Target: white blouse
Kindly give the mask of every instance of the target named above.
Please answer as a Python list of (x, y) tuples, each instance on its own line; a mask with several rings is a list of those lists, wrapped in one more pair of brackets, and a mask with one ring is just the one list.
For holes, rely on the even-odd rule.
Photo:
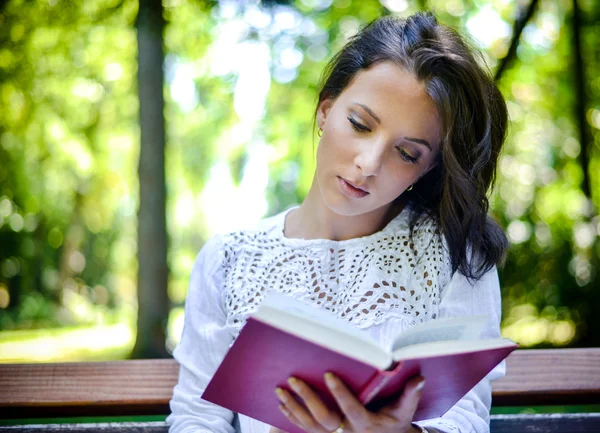
[[(267, 290), (275, 290), (322, 308), (366, 331), (385, 348), (390, 348), (395, 336), (414, 324), (441, 317), (486, 314), (488, 319), (482, 338), (500, 337), (500, 293), (497, 269), (493, 269), (472, 286), (460, 272), (451, 275), (449, 254), (434, 224), (427, 220), (414, 227), (412, 240), (409, 236), (409, 207), (405, 209), (382, 230), (369, 236), (341, 241), (288, 238), (284, 236), (285, 215), (293, 208), (264, 220), (256, 227), (213, 237), (202, 248), (193, 267), (185, 308), (184, 326), (181, 340), (173, 352), (180, 366), (179, 380), (170, 403), (171, 413), (166, 419), (170, 433), (234, 433), (268, 433), (268, 425), (243, 415), (234, 421), (234, 412), (203, 400), (200, 396), (250, 314), (256, 311)], [(489, 433), (489, 414), (491, 402), (491, 381), (505, 375), (505, 365), (504, 361), (442, 417), (418, 422), (421, 426), (434, 428), (442, 432)]]

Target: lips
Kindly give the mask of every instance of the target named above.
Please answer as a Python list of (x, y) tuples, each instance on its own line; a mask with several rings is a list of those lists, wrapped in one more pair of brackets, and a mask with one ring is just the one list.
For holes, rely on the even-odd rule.
[(343, 178), (341, 179), (343, 180), (351, 186), (356, 189), (361, 190), (367, 193), (369, 192), (365, 189), (366, 188), (360, 186), (353, 182)]
[(370, 194), (369, 192), (360, 187), (359, 187), (352, 183), (338, 176), (338, 179), (340, 186), (341, 191), (346, 195), (352, 198), (362, 198)]

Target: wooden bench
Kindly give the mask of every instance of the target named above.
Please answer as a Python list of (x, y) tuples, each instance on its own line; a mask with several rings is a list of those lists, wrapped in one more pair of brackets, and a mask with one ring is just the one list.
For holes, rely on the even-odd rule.
[[(139, 360), (85, 363), (37, 364), (0, 364), (0, 420), (24, 418), (141, 415), (168, 415), (169, 403), (178, 374), (178, 364), (172, 360)], [(507, 375), (493, 384), (493, 406), (520, 406), (600, 404), (600, 348), (583, 349), (516, 350), (507, 360)], [(492, 415), (491, 427), (492, 433), (549, 432), (563, 433), (600, 432), (600, 417), (600, 413), (517, 415)], [(69, 433), (100, 431), (107, 433), (166, 433), (169, 427), (163, 422), (139, 423), (63, 424), (35, 424), (11, 426), (0, 426), (0, 433), (48, 433), (52, 432)]]

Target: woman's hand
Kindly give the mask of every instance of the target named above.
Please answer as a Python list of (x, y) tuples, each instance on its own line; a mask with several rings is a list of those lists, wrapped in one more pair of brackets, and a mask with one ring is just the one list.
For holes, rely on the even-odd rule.
[[(290, 392), (280, 388), (276, 390), (277, 395), (281, 402), (279, 408), (290, 421), (308, 433), (331, 433), (342, 427), (344, 433), (417, 433), (422, 431), (411, 424), (421, 395), (421, 391), (425, 381), (422, 377), (413, 378), (406, 385), (402, 394), (397, 400), (375, 412), (371, 412), (356, 398), (342, 381), (331, 373), (326, 373), (325, 378), (328, 387), (343, 413), (342, 415), (330, 410), (310, 387), (299, 379), (291, 378), (288, 382), (292, 388), (304, 402), (305, 406), (299, 403)], [(280, 433), (280, 429), (272, 428), (270, 433)]]

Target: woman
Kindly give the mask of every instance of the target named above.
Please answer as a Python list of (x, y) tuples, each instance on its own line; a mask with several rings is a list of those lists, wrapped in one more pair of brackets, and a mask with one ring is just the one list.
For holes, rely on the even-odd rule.
[[(505, 234), (488, 217), (487, 193), (493, 183), (497, 159), (505, 138), (507, 123), (506, 105), (494, 83), (456, 32), (438, 23), (431, 13), (422, 13), (403, 19), (384, 17), (363, 28), (331, 61), (324, 74), (316, 112), (320, 138), (314, 182), (303, 204), (264, 220), (256, 228), (216, 236), (205, 244), (194, 265), (186, 306), (184, 332), (174, 354), (180, 365), (180, 377), (171, 402), (172, 413), (167, 419), (171, 433), (198, 431), (232, 432), (233, 413), (199, 398), (248, 316), (255, 311), (268, 290), (279, 291), (325, 309), (370, 333), (383, 346), (391, 344), (394, 336), (416, 323), (447, 316), (485, 314), (489, 317), (483, 337), (499, 337), (500, 297), (496, 266), (503, 260), (507, 244)], [(290, 382), (304, 405), (283, 389), (274, 390), (274, 402), (290, 420), (309, 433), (352, 432), (488, 432), (492, 380), (505, 374), (502, 363), (442, 417), (412, 423), (424, 378), (413, 378), (397, 401), (375, 413), (368, 410), (353, 397), (338, 378), (328, 378), (343, 413), (331, 412), (307, 386), (298, 380)], [(240, 428), (244, 432), (268, 433), (270, 426), (240, 415)]]

